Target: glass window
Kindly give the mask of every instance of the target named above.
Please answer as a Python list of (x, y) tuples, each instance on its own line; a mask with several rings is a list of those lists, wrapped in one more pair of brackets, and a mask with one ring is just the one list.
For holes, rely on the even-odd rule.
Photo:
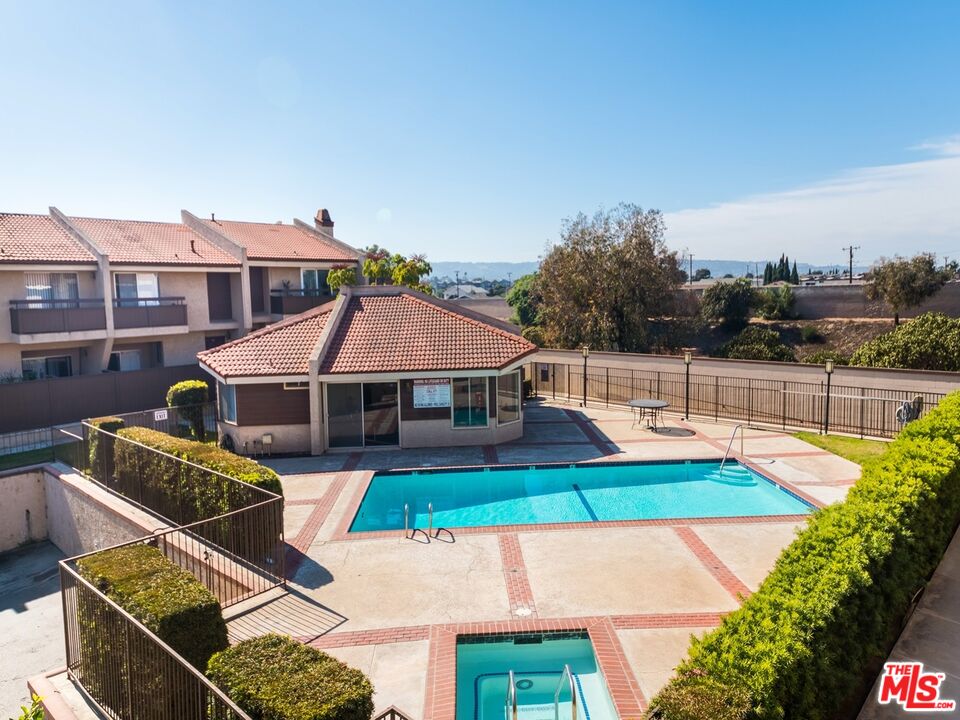
[(329, 293), (329, 287), (327, 283), (327, 275), (328, 271), (315, 269), (301, 269), (301, 286), (304, 295), (311, 296), (323, 295)]
[(52, 356), (50, 357), (40, 357), (22, 358), (21, 365), (21, 373), (24, 379), (29, 380), (41, 379), (51, 377), (70, 377), (72, 373), (72, 358), (68, 356)]
[(236, 386), (222, 383), (218, 383), (218, 395), (219, 401), (220, 419), (225, 422), (236, 423), (237, 416), (236, 397)]
[(399, 444), (399, 417), (397, 383), (393, 382), (384, 383), (363, 383), (363, 412), (364, 446), (394, 446)]
[(483, 427), (488, 424), (487, 401), (487, 378), (483, 377), (473, 378), (454, 378), (453, 383), (453, 427)]
[(116, 297), (118, 301), (117, 305), (121, 307), (139, 307), (159, 304), (154, 299), (159, 298), (159, 286), (157, 273), (115, 273), (115, 285)]
[[(77, 300), (79, 296), (78, 291), (77, 273), (25, 273), (25, 282), (26, 300)], [(51, 306), (45, 303), (39, 303), (30, 306), (37, 308)]]
[(116, 351), (111, 352), (108, 368), (111, 371), (125, 371), (140, 370), (142, 366), (141, 361), (141, 354), (139, 349)]
[(497, 406), (498, 424), (502, 425), (519, 420), (520, 416), (520, 379), (519, 372), (515, 372), (508, 375), (498, 377), (497, 385), (498, 389)]
[(361, 384), (357, 383), (334, 383), (325, 385), (327, 394), (328, 443), (330, 447), (363, 447), (364, 434), (363, 417), (363, 396)]

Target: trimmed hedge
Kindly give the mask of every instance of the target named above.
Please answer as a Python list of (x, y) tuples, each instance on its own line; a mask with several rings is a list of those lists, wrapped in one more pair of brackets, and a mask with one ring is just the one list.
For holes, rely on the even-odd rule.
[(204, 669), (211, 655), (228, 647), (227, 630), (217, 598), (189, 572), (178, 567), (158, 549), (149, 545), (137, 544), (119, 547), (82, 558), (76, 563), (79, 574), (137, 619), (197, 668)]
[(207, 383), (201, 380), (184, 380), (173, 385), (167, 390), (166, 399), (168, 407), (177, 408), (181, 416), (190, 422), (194, 437), (202, 443), (205, 439), (205, 432), (203, 407), (209, 398), (209, 387)]
[[(277, 473), (251, 459), (239, 456), (212, 445), (172, 436), (165, 433), (146, 428), (135, 427), (120, 430), (117, 434), (125, 438), (188, 461), (282, 496), (282, 487)], [(129, 467), (132, 458), (128, 457), (131, 453), (122, 453), (121, 449), (130, 447), (122, 444), (123, 448), (118, 447), (117, 458), (118, 473)]]
[[(650, 716), (667, 720), (696, 720), (717, 717), (711, 707), (743, 708), (742, 697), (749, 697), (749, 709), (726, 717), (821, 719), (853, 715), (897, 636), (913, 595), (934, 571), (960, 519), (960, 393), (953, 393), (924, 418), (908, 425), (883, 455), (865, 464), (862, 477), (850, 491), (845, 502), (820, 510), (779, 558), (771, 574), (741, 608), (725, 618), (719, 628), (692, 644), (688, 658), (678, 669), (678, 675), (651, 703)], [(698, 701), (707, 692), (712, 702)]]
[(373, 712), (373, 686), (363, 673), (314, 648), (300, 644), (288, 637), (272, 634), (242, 642), (213, 656), (207, 667), (207, 676), (255, 720), (369, 720)]
[[(113, 473), (114, 438), (95, 432), (91, 432), (89, 440), (89, 462), (96, 476), (111, 477)], [(89, 425), (112, 434), (117, 434), (119, 430), (123, 428), (125, 424), (124, 420), (118, 417), (107, 416), (87, 420)]]

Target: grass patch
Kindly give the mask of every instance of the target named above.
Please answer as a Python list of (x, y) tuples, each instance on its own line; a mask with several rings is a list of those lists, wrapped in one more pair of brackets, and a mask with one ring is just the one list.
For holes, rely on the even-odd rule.
[(53, 449), (50, 447), (28, 450), (23, 452), (0, 455), (0, 470), (5, 470), (20, 467), (49, 462), (53, 460)]
[(866, 461), (882, 454), (890, 444), (882, 441), (830, 435), (823, 435), (807, 432), (799, 432), (794, 434), (796, 438), (822, 449), (861, 465)]

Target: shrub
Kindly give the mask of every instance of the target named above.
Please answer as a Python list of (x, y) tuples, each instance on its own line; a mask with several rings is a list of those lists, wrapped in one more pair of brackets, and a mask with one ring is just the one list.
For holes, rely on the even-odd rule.
[(734, 359), (793, 362), (796, 360), (793, 350), (782, 342), (778, 332), (772, 329), (754, 325), (746, 328), (735, 337), (715, 350), (713, 356)]
[(758, 293), (758, 306), (759, 314), (762, 318), (772, 320), (784, 320), (794, 317), (795, 296), (790, 285), (778, 287), (766, 288)]
[(836, 365), (848, 365), (850, 361), (849, 357), (839, 351), (826, 349), (820, 349), (804, 357), (801, 362), (812, 364), (817, 364), (822, 365), (829, 359), (833, 360)]
[(862, 476), (844, 502), (819, 511), (778, 560), (771, 574), (741, 608), (725, 618), (718, 629), (694, 643), (678, 674), (652, 703), (655, 716), (670, 720), (714, 717), (706, 703), (697, 703), (704, 677), (711, 678), (713, 703), (722, 701), (735, 708), (745, 692), (751, 699), (747, 717), (765, 719), (841, 717), (856, 711), (879, 663), (889, 652), (914, 593), (934, 570), (960, 518), (960, 393), (953, 393), (925, 417), (908, 426), (880, 458), (865, 463)]
[(940, 313), (927, 313), (863, 344), (851, 357), (850, 365), (877, 367), (951, 371), (960, 371), (960, 318), (952, 318)]
[(704, 291), (701, 305), (701, 311), (706, 319), (720, 321), (724, 326), (735, 329), (743, 328), (747, 323), (752, 308), (756, 302), (756, 294), (750, 281), (743, 277), (733, 282), (718, 282), (708, 288)]
[(209, 400), (209, 388), (206, 382), (199, 380), (185, 380), (171, 386), (166, 395), (166, 400), (168, 407), (177, 408), (181, 416), (190, 422), (194, 437), (201, 442), (205, 440), (204, 411), (204, 404)]
[(363, 673), (316, 649), (301, 644), (287, 637), (271, 634), (242, 642), (213, 656), (208, 664), (207, 675), (235, 702), (255, 720), (369, 720), (373, 711), (373, 687)]
[(194, 666), (203, 669), (212, 655), (228, 646), (226, 626), (218, 599), (189, 572), (175, 565), (157, 548), (144, 544), (134, 544), (103, 551), (80, 559), (77, 563), (78, 573), (141, 622)]
[(821, 343), (825, 341), (824, 335), (813, 325), (804, 325), (801, 329), (801, 338), (802, 342), (808, 344)]
[(531, 325), (523, 328), (521, 333), (522, 337), (540, 347), (545, 346), (545, 337), (543, 329), (539, 326)]
[[(89, 462), (95, 477), (105, 478), (112, 477), (114, 470), (113, 454), (114, 456), (114, 437), (97, 432), (91, 432), (89, 438)], [(107, 433), (116, 434), (125, 426), (124, 419), (108, 416), (89, 419), (88, 424)]]

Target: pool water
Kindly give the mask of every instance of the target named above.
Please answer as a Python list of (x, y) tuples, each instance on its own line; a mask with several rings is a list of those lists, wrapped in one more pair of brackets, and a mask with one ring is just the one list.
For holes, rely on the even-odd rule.
[(707, 517), (724, 517), (807, 514), (811, 506), (764, 477), (735, 462), (727, 462), (721, 475), (719, 461), (683, 461), (668, 463), (600, 463), (563, 466), (541, 466), (377, 473), (372, 479), (351, 526), (350, 532), (404, 529), (404, 505), (409, 505), (409, 527), (427, 528), (429, 503), (433, 505), (433, 527), (451, 528), (502, 525)]
[[(518, 718), (525, 720), (555, 720), (554, 696), (561, 681), (564, 664), (570, 665), (576, 691), (578, 720), (616, 720), (617, 716), (586, 632), (566, 632), (517, 635), (462, 636), (458, 638), (456, 712), (456, 720), (504, 720), (509, 671), (513, 671), (517, 692)], [(572, 720), (572, 708), (567, 683), (559, 696), (560, 720)]]

